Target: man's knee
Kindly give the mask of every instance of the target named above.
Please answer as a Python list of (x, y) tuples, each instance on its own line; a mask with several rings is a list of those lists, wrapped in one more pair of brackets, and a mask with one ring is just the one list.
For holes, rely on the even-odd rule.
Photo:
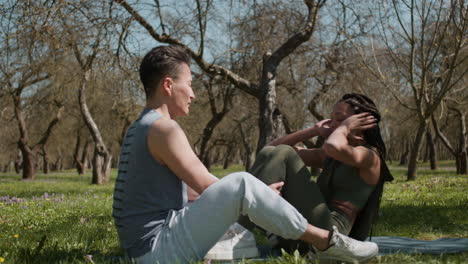
[(230, 186), (235, 186), (235, 189), (239, 189), (238, 187), (245, 184), (248, 185), (253, 181), (257, 179), (254, 176), (247, 172), (238, 172), (230, 174), (223, 179), (224, 180), (228, 181)]

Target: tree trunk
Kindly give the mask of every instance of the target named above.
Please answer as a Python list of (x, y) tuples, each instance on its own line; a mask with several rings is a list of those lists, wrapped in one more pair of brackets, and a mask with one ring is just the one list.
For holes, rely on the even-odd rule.
[(50, 171), (50, 165), (49, 158), (47, 152), (44, 152), (42, 156), (43, 160), (43, 172), (44, 174), (48, 174)]
[(88, 168), (90, 168), (89, 156), (89, 147), (91, 143), (91, 140), (86, 140), (86, 141), (81, 154), (80, 162), (82, 173), (83, 174), (85, 174)]
[(21, 152), (22, 156), (22, 179), (25, 180), (34, 180), (35, 178), (35, 156), (32, 150), (25, 143), (20, 140), (20, 142), (18, 142), (19, 148)]
[(426, 134), (426, 140), (428, 148), (430, 165), (431, 170), (436, 170), (437, 168), (437, 161), (435, 144), (434, 140), (432, 136), (429, 127)]
[(231, 158), (232, 153), (234, 153), (234, 146), (230, 144), (231, 145), (227, 145), (227, 151), (225, 156), (224, 159), (223, 165), (223, 169), (227, 169), (229, 166), (232, 159)]
[(14, 162), (10, 160), (8, 164), (6, 166), (6, 171), (4, 172), (10, 172), (12, 171), (14, 166)]
[(208, 170), (212, 169), (211, 168), (212, 163), (210, 155), (210, 153), (208, 152), (204, 154), (202, 161), (205, 166), (207, 169)]
[(424, 152), (423, 163), (426, 163), (428, 161), (429, 157), (429, 145), (427, 141), (428, 135), (427, 137), (427, 132), (426, 135), (426, 144), (424, 146), (424, 150), (425, 148)]
[(124, 124), (122, 128), (118, 142), (120, 146), (121, 148), (123, 143), (123, 142), (126, 135), (128, 129), (132, 123), (131, 122), (129, 119), (124, 119)]
[(74, 161), (78, 174), (81, 175), (85, 174), (88, 166), (88, 147), (90, 143), (89, 139), (86, 141), (84, 146), (82, 150), (81, 149), (81, 154), (80, 156), (81, 142), (81, 137), (78, 131), (77, 139), (75, 147), (74, 156)]
[(18, 153), (16, 158), (14, 162), (14, 168), (16, 173), (19, 174), (21, 172), (22, 162), (21, 152), (18, 148)]
[(461, 151), (457, 157), (457, 174), (468, 174), (467, 171), (467, 167), (468, 161), (467, 152), (465, 151), (462, 152)]
[[(205, 159), (205, 156), (209, 156), (209, 154), (207, 150), (208, 143), (211, 138), (212, 135), (215, 128), (222, 120), (227, 113), (229, 111), (225, 111), (227, 112), (215, 113), (205, 127), (202, 135), (200, 148), (199, 155), (200, 160), (202, 160), (207, 168), (208, 168), (207, 164), (210, 163), (209, 158)], [(207, 161), (207, 163), (204, 162)]]
[(112, 157), (108, 152), (100, 152), (100, 147), (96, 145), (95, 147), (93, 159), (93, 167), (92, 184), (101, 184), (108, 183), (110, 180), (110, 169), (111, 165)]
[(259, 112), (260, 116), (259, 121), (259, 138), (256, 153), (258, 153), (267, 143), (272, 141), (279, 136), (279, 129), (282, 123), (281, 117), (276, 105), (276, 70), (277, 66), (269, 62), (269, 58), (272, 54), (269, 52), (263, 56), (263, 70), (260, 88), (261, 96), (259, 99)]
[(245, 171), (249, 171), (252, 164), (252, 154), (253, 152), (249, 144), (248, 139), (245, 133), (244, 132), (242, 125), (242, 121), (239, 121), (238, 124), (238, 128), (240, 132), (243, 145), (244, 148), (243, 161), (245, 167)]
[(110, 165), (112, 160), (112, 156), (107, 149), (100, 132), (87, 106), (86, 97), (85, 93), (90, 77), (90, 70), (84, 72), (84, 77), (80, 86), (79, 93), (79, 100), (81, 113), (95, 144), (95, 148), (93, 160), (93, 172), (92, 183), (97, 184), (108, 183), (110, 179)]
[(458, 174), (467, 174), (467, 143), (466, 138), (468, 134), (466, 127), (466, 114), (458, 109), (454, 109), (457, 113), (459, 118), (460, 133), (459, 138), (458, 159), (458, 165), (459, 169), (457, 171)]
[(408, 164), (408, 157), (410, 150), (409, 144), (410, 143), (406, 142), (404, 144), (404, 150), (400, 158), (400, 162), (399, 164), (400, 166), (404, 166)]
[(28, 133), (25, 121), (22, 110), (21, 99), (18, 95), (13, 97), (14, 105), (14, 111), (16, 119), (17, 119), (20, 136), (20, 138), (18, 141), (18, 146), (21, 152), (22, 156), (22, 180), (34, 180), (35, 176), (35, 156), (32, 149), (28, 146), (29, 140)]
[(415, 180), (416, 178), (417, 164), (418, 155), (420, 151), (424, 134), (427, 128), (427, 124), (428, 124), (427, 120), (420, 120), (419, 126), (418, 129), (415, 140), (412, 147), (410, 154), (409, 164), (408, 165), (407, 179), (408, 181)]
[(47, 174), (50, 172), (50, 163), (47, 151), (46, 152), (46, 147), (52, 133), (54, 129), (62, 118), (62, 114), (65, 108), (63, 104), (56, 102), (57, 106), (59, 107), (55, 117), (49, 124), (44, 134), (41, 139), (37, 145), (38, 146), (39, 146), (41, 150), (41, 154), (43, 158), (43, 168), (42, 168), (44, 173)]
[(62, 155), (59, 155), (57, 158), (57, 159), (54, 165), (56, 171), (62, 171), (63, 169), (63, 159)]

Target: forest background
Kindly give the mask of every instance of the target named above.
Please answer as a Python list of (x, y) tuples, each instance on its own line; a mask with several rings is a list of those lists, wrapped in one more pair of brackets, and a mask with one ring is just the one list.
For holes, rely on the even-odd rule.
[[(192, 57), (193, 87), (197, 97), (188, 116), (179, 120), (198, 156), (206, 166), (240, 164), (248, 170), (256, 152), (275, 137), (311, 126), (318, 121), (328, 117), (334, 103), (346, 92), (365, 93), (375, 101), (382, 114), (381, 130), (388, 149), (388, 162), (406, 166), (407, 180), (416, 180), (418, 163), (428, 161), (432, 169), (436, 169), (438, 160), (452, 160), (458, 174), (467, 174), (468, 52), (468, 6), (463, 0), (346, 1), (342, 0), (172, 1), (156, 0), (152, 1), (22, 0), (4, 0), (0, 7), (0, 171), (19, 173), (24, 180), (34, 180), (39, 170), (45, 173), (75, 168), (80, 175), (92, 169), (92, 184), (109, 183), (110, 168), (118, 166), (120, 149), (126, 130), (144, 107), (144, 93), (139, 80), (138, 69), (142, 56), (153, 47), (162, 44), (176, 44), (184, 46)], [(321, 139), (314, 139), (303, 143), (308, 147), (320, 146)]]

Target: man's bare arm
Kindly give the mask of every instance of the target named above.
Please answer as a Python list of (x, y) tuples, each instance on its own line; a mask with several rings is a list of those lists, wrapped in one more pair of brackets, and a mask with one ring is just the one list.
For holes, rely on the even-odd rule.
[(197, 193), (200, 194), (210, 185), (218, 180), (209, 173), (209, 172), (193, 151), (184, 132), (175, 121), (163, 118), (153, 123), (153, 124), (149, 130), (147, 138), (147, 142), (150, 153), (153, 157), (164, 165), (168, 166), (170, 170), (174, 172), (177, 176), (189, 186)]

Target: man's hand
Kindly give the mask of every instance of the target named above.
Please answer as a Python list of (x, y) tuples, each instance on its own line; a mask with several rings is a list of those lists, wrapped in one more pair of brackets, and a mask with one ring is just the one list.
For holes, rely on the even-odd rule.
[(284, 182), (282, 181), (280, 182), (274, 183), (269, 185), (269, 187), (279, 195), (281, 195), (281, 191), (280, 193), (282, 187), (284, 184)]

